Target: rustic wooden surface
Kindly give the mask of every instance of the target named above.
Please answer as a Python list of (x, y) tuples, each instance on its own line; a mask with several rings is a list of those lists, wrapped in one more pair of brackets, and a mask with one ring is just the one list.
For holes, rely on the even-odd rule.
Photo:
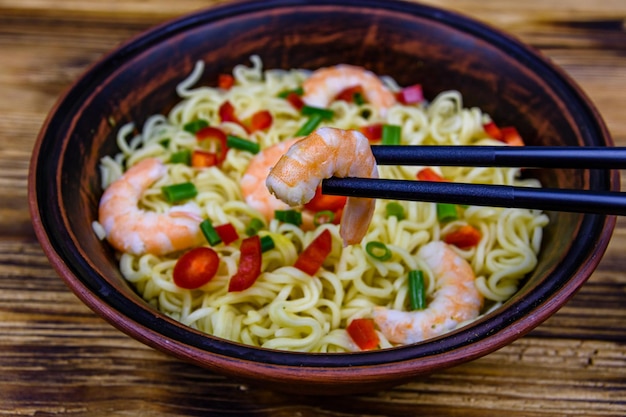
[[(593, 277), (562, 310), (527, 336), (484, 358), (396, 388), (370, 395), (326, 399), (289, 396), (241, 384), (174, 359), (149, 348), (119, 332), (80, 303), (51, 268), (34, 235), (27, 210), (27, 176), (30, 153), (41, 124), (56, 99), (91, 63), (126, 39), (162, 21), (219, 2), (208, 0), (0, 0), (0, 415), (169, 416), (173, 415), (338, 416), (362, 415), (373, 416), (626, 416), (626, 219), (620, 219), (609, 249)], [(549, 0), (429, 0), (425, 2), (459, 11), (508, 31), (537, 48), (564, 68), (597, 104), (617, 144), (626, 147), (626, 0)]]

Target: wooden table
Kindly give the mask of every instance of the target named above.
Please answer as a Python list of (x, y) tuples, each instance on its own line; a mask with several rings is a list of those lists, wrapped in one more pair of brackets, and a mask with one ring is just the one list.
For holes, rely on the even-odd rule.
[[(118, 331), (78, 301), (52, 269), (34, 236), (27, 208), (27, 176), (31, 150), (42, 122), (58, 96), (92, 63), (121, 42), (157, 23), (220, 1), (182, 0), (0, 0), (0, 415), (169, 416), (173, 415), (340, 416), (357, 415), (380, 416), (626, 416), (626, 219), (620, 219), (611, 244), (597, 271), (579, 293), (558, 313), (527, 336), (484, 358), (393, 389), (370, 395), (326, 399), (292, 396), (247, 386), (187, 364), (153, 350)], [(617, 145), (626, 146), (626, 0), (549, 0), (429, 0), (425, 3), (454, 9), (508, 31), (537, 48), (565, 69), (591, 97), (604, 117)]]

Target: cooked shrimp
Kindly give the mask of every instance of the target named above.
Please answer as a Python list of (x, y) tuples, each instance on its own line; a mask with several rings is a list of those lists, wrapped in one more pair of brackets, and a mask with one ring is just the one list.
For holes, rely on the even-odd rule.
[(366, 100), (379, 111), (380, 115), (384, 117), (388, 109), (396, 103), (396, 99), (394, 95), (381, 81), (375, 74), (360, 67), (342, 64), (331, 67), (328, 67), (317, 70), (307, 79), (303, 83), (304, 94), (303, 101), (310, 106), (323, 107), (327, 107), (332, 100), (341, 92), (347, 88), (358, 86), (362, 87)]
[(253, 157), (241, 181), (241, 187), (244, 198), (247, 204), (258, 211), (265, 216), (268, 221), (272, 219), (276, 210), (283, 210), (289, 208), (287, 204), (280, 200), (270, 193), (265, 184), (266, 179), (271, 169), (278, 161), (299, 138), (284, 141), (270, 147), (264, 149)]
[(433, 271), (436, 281), (436, 290), (432, 300), (426, 309), (418, 311), (409, 312), (389, 309), (382, 307), (374, 307), (373, 316), (375, 321), (385, 337), (392, 342), (404, 344), (414, 343), (440, 335), (454, 329), (462, 322), (476, 318), (482, 306), (483, 298), (474, 285), (474, 274), (469, 264), (444, 243), (438, 241), (429, 243), (421, 248), (418, 254)]
[[(271, 170), (266, 182), (268, 189), (280, 199), (291, 206), (301, 205), (310, 201), (314, 196), (317, 188), (324, 178), (349, 176), (374, 178), (378, 177), (377, 166), (367, 138), (357, 131), (348, 131), (325, 127), (319, 129), (308, 136), (296, 142)], [(340, 222), (340, 234), (345, 245), (359, 243), (367, 231), (375, 208), (375, 199), (348, 197)]]
[(166, 166), (157, 159), (150, 158), (142, 161), (129, 169), (106, 189), (101, 199), (99, 209), (99, 221), (106, 232), (106, 239), (119, 251), (132, 253), (137, 255), (147, 253), (159, 255), (188, 248), (200, 242), (199, 224), (201, 220), (198, 207), (189, 204), (172, 208), (166, 213), (158, 213), (140, 209), (138, 204), (143, 192), (167, 172)]

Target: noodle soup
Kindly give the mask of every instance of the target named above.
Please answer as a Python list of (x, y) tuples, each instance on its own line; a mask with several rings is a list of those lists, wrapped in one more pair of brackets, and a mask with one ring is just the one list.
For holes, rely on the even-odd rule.
[[(360, 350), (359, 345), (346, 329), (358, 319), (370, 320), (376, 307), (412, 315), (410, 274), (418, 270), (422, 278), (426, 312), (438, 289), (438, 272), (417, 253), (430, 242), (442, 241), (471, 268), (475, 288), (483, 300), (481, 314), (512, 296), (525, 275), (534, 269), (548, 217), (537, 210), (440, 205), (434, 203), (377, 200), (372, 221), (362, 243), (342, 246), (337, 221), (342, 207), (292, 208), (275, 201), (258, 205), (243, 190), (251, 162), (285, 142), (309, 133), (303, 128), (315, 122), (314, 128), (329, 127), (362, 132), (375, 143), (398, 143), (410, 145), (507, 145), (501, 129), (480, 109), (463, 107), (463, 98), (458, 91), (443, 91), (429, 102), (418, 97), (418, 89), (398, 86), (392, 78), (380, 77), (381, 82), (399, 100), (382, 109), (366, 99), (364, 92), (348, 85), (323, 108), (301, 103), (302, 86), (313, 74), (304, 70), (264, 70), (260, 59), (253, 55), (251, 66), (238, 65), (231, 76), (224, 76), (217, 87), (195, 86), (203, 71), (202, 62), (177, 90), (181, 100), (167, 115), (152, 115), (143, 126), (126, 125), (121, 128), (116, 139), (121, 153), (101, 160), (102, 185), (106, 190), (131, 168), (150, 158), (164, 163), (165, 171), (142, 193), (136, 206), (143, 213), (187, 213), (212, 227), (228, 226), (232, 239), (221, 237), (213, 242), (198, 228), (193, 246), (209, 248), (217, 255), (216, 268), (209, 281), (190, 290), (176, 283), (174, 269), (191, 247), (162, 253), (119, 251), (119, 263), (123, 275), (146, 301), (172, 318), (201, 331), (236, 342), (273, 349), (331, 353)], [(422, 179), (539, 187), (537, 180), (521, 178), (519, 168), (418, 167), (386, 166), (378, 167), (381, 178), (418, 180)], [(231, 282), (240, 269), (243, 241), (252, 236), (271, 243), (262, 253), (259, 273), (251, 287), (232, 291)], [(331, 235), (331, 244), (320, 268), (311, 275), (294, 266), (299, 257), (323, 233)], [(162, 188), (191, 183), (195, 192), (172, 204)], [(229, 147), (214, 138), (204, 142), (201, 132), (212, 132), (206, 128), (217, 129), (232, 140)], [(387, 348), (398, 344), (376, 327), (376, 348)], [(95, 222), (94, 229), (103, 239), (108, 237), (107, 224)], [(474, 241), (458, 239), (460, 231), (473, 230)], [(391, 125), (394, 139), (386, 139), (382, 131)], [(198, 163), (199, 155), (211, 160)]]

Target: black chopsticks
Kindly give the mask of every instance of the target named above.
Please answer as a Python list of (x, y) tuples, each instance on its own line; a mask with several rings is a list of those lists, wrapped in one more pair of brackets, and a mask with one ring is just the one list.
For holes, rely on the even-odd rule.
[(375, 145), (371, 147), (378, 165), (401, 165), (495, 167), (556, 168), (578, 168), (621, 169), (626, 168), (626, 147), (561, 147), (527, 146), (412, 146), (400, 145), (396, 146), (380, 145)]
[[(500, 207), (511, 207), (569, 212), (617, 215), (626, 215), (626, 194), (617, 192), (524, 187), (443, 182), (357, 178), (333, 178), (322, 181), (322, 193), (358, 197), (403, 200)], [(626, 168), (626, 148), (586, 147), (490, 147), (468, 146), (371, 146), (378, 165), (470, 166), (493, 167), (525, 167), (613, 169)]]

